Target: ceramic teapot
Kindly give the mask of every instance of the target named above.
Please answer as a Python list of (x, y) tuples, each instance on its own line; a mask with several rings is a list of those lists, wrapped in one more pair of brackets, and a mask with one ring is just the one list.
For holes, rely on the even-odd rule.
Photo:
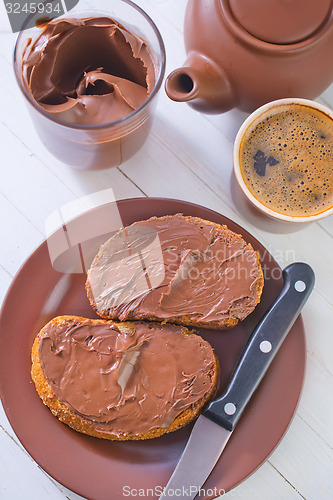
[(184, 30), (185, 46), (187, 57), (183, 67), (175, 70), (167, 78), (165, 88), (169, 97), (176, 101), (186, 102), (199, 111), (206, 113), (221, 113), (236, 107), (244, 111), (250, 112), (269, 101), (287, 97), (299, 97), (314, 99), (324, 91), (333, 81), (333, 0), (189, 0), (186, 8)]

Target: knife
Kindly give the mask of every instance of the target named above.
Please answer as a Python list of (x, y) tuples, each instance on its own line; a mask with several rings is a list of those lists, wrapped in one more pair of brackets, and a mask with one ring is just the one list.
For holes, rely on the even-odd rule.
[(283, 287), (278, 297), (261, 320), (253, 332), (238, 361), (230, 382), (224, 394), (209, 404), (195, 423), (187, 444), (179, 461), (169, 481), (163, 491), (160, 500), (169, 498), (179, 493), (182, 498), (193, 499), (200, 491), (202, 486), (217, 462), (246, 406), (262, 379), (281, 345), (297, 318), (313, 289), (315, 280), (314, 272), (308, 264), (302, 263), (294, 263), (283, 269)]

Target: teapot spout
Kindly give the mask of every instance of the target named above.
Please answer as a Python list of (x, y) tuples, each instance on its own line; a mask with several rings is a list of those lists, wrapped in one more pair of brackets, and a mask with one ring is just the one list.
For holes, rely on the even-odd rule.
[(165, 89), (169, 98), (178, 102), (186, 102), (192, 107), (198, 111), (204, 113), (216, 114), (225, 112), (233, 108), (237, 105), (237, 100), (235, 91), (225, 71), (220, 69), (213, 61), (206, 57), (195, 52), (191, 52), (184, 64), (184, 66), (173, 71), (167, 78), (165, 84)]

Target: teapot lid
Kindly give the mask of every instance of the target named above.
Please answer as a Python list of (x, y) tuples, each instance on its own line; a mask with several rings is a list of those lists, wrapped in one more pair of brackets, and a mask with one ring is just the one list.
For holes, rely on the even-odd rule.
[(229, 0), (229, 4), (234, 17), (243, 28), (255, 37), (267, 42), (277, 44), (287, 44), (300, 42), (314, 33), (326, 19), (332, 7), (332, 0), (288, 0)]

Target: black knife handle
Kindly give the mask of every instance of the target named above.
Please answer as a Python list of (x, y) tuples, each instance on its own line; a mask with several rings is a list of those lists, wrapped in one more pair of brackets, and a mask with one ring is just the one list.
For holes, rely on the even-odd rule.
[(284, 282), (281, 293), (254, 330), (238, 362), (226, 392), (219, 399), (212, 401), (203, 413), (209, 419), (229, 430), (233, 430), (246, 405), (262, 379), (278, 350), (298, 316), (302, 308), (313, 290), (315, 279), (314, 273), (311, 267), (304, 263), (293, 263), (282, 271)]

